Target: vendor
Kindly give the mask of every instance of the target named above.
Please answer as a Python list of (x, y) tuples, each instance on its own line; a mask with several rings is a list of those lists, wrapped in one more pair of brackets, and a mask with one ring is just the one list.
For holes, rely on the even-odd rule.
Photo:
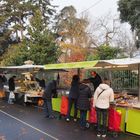
[(102, 80), (99, 74), (94, 71), (91, 71), (90, 74), (91, 77), (87, 78), (89, 79), (84, 79), (83, 81), (88, 83), (91, 82), (92, 83), (94, 87), (94, 92), (98, 86), (102, 83)]

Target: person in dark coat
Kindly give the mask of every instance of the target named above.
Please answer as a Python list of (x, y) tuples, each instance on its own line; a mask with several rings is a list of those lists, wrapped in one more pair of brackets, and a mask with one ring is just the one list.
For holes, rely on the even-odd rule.
[(7, 80), (4, 74), (0, 74), (0, 97), (3, 97), (1, 98), (5, 97), (4, 86), (4, 85), (7, 81)]
[(9, 104), (13, 104), (13, 101), (15, 98), (14, 92), (15, 88), (15, 80), (16, 76), (13, 76), (8, 80), (9, 92), (10, 90), (8, 102)]
[(72, 79), (71, 86), (68, 99), (69, 100), (68, 107), (68, 111), (66, 117), (66, 121), (70, 121), (70, 115), (72, 106), (74, 103), (74, 121), (77, 121), (77, 102), (79, 91), (79, 76), (78, 75), (74, 75)]
[(87, 111), (90, 110), (90, 99), (92, 96), (91, 90), (88, 85), (87, 83), (81, 83), (79, 87), (79, 95), (77, 103), (77, 107), (80, 111), (80, 125), (82, 129), (85, 129), (86, 127), (86, 123)]
[(45, 79), (42, 78), (41, 80), (37, 78), (35, 78), (37, 82), (38, 82), (40, 87), (44, 89), (45, 87)]
[(55, 80), (51, 80), (53, 81), (48, 82), (45, 87), (44, 93), (42, 98), (43, 98), (44, 101), (45, 115), (46, 118), (54, 118), (54, 117), (52, 109), (52, 98), (53, 96), (56, 92), (57, 86), (57, 82)]
[(99, 74), (94, 71), (91, 71), (90, 74), (92, 76), (87, 79), (84, 79), (85, 84), (86, 83), (90, 83), (89, 82), (93, 84), (94, 88), (94, 92), (96, 90), (98, 86), (102, 83), (102, 80)]
[(91, 71), (90, 73), (91, 77), (89, 79), (91, 83), (92, 83), (94, 87), (94, 92), (96, 90), (98, 86), (102, 83), (102, 80), (99, 74), (94, 71)]
[(4, 84), (8, 81), (7, 80), (4, 74), (0, 74), (0, 90), (4, 91), (3, 90), (4, 88)]

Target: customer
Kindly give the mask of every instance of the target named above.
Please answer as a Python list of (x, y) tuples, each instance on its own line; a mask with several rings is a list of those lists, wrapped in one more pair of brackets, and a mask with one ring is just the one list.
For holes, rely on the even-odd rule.
[(79, 87), (79, 95), (77, 103), (77, 107), (80, 111), (80, 123), (81, 129), (85, 130), (86, 128), (86, 124), (87, 112), (90, 108), (90, 99), (92, 96), (91, 90), (88, 85), (87, 83), (81, 83)]
[(45, 87), (44, 93), (43, 96), (44, 103), (45, 113), (46, 117), (45, 115), (46, 118), (51, 118), (52, 119), (56, 117), (53, 115), (52, 106), (52, 98), (54, 94), (55, 93), (56, 93), (57, 84), (55, 80), (51, 80), (53, 81), (48, 82), (46, 86)]
[(13, 76), (8, 80), (9, 92), (10, 90), (8, 102), (9, 104), (13, 104), (13, 102), (15, 99), (15, 93), (14, 95), (15, 87), (15, 80), (16, 76)]
[(72, 106), (74, 103), (74, 120), (76, 123), (77, 119), (77, 102), (79, 91), (79, 76), (78, 75), (74, 75), (72, 79), (71, 86), (68, 99), (69, 101), (68, 106), (68, 110), (66, 118), (66, 121), (70, 121), (70, 115)]
[(35, 79), (38, 83), (41, 88), (44, 89), (45, 87), (45, 79), (44, 78), (40, 79), (39, 78), (35, 78)]
[(108, 109), (110, 105), (110, 102), (114, 101), (114, 94), (113, 90), (110, 86), (110, 81), (106, 78), (104, 78), (103, 81), (96, 90), (94, 96), (94, 101), (93, 106), (96, 107), (97, 117), (97, 135), (98, 137), (103, 136), (101, 137), (106, 137), (107, 127), (107, 121)]
[(1, 98), (5, 97), (4, 88), (4, 84), (5, 84), (7, 80), (4, 74), (2, 74), (4, 73), (0, 74), (0, 97), (3, 97)]

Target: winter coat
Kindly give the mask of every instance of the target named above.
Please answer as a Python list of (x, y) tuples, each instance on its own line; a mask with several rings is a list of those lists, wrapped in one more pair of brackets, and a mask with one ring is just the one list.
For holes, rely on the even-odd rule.
[[(94, 94), (94, 102), (93, 107), (97, 107), (102, 109), (106, 109), (109, 108), (110, 102), (114, 101), (114, 94), (113, 90), (109, 85), (105, 84), (101, 83), (103, 84), (100, 84), (98, 88), (96, 90)], [(98, 96), (99, 94), (99, 98)]]
[(69, 98), (77, 99), (78, 98), (79, 90), (79, 81), (72, 81), (70, 90), (69, 94)]
[(0, 91), (2, 89), (3, 91), (4, 85), (6, 81), (7, 80), (5, 76), (0, 75)]
[(14, 91), (15, 89), (15, 84), (14, 77), (11, 77), (8, 82), (9, 90), (10, 91)]
[(94, 87), (94, 92), (96, 90), (98, 86), (102, 83), (102, 79), (101, 78), (97, 73), (95, 77), (90, 77), (88, 80), (92, 83)]
[(48, 82), (46, 86), (45, 87), (44, 93), (42, 98), (45, 99), (51, 99), (53, 95), (55, 92), (54, 92), (56, 89), (56, 82), (57, 81), (53, 80), (49, 82)]
[(90, 88), (85, 84), (80, 84), (79, 89), (79, 95), (77, 103), (77, 108), (81, 110), (89, 110), (90, 108), (90, 102), (89, 98), (93, 97), (92, 96), (92, 94)]

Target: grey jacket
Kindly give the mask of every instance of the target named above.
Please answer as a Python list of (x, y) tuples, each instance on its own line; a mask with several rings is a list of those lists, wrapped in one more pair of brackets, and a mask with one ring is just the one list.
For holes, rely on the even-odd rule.
[(56, 82), (57, 81), (53, 80), (51, 81), (46, 84), (43, 96), (43, 99), (51, 99), (54, 93), (55, 95), (56, 91)]

